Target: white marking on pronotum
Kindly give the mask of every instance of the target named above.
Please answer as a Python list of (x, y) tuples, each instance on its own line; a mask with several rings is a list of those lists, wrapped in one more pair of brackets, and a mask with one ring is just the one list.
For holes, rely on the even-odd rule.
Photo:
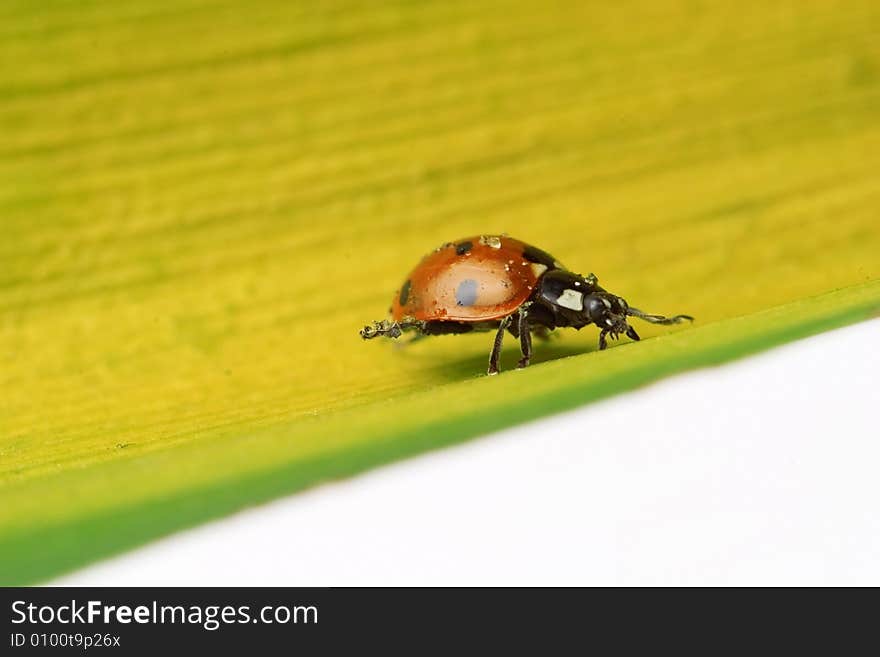
[(485, 235), (480, 237), (480, 243), (495, 249), (500, 249), (502, 245), (500, 237), (496, 236), (487, 236)]
[(545, 272), (547, 271), (548, 267), (542, 264), (538, 263), (531, 263), (531, 269), (536, 278), (541, 276)]
[(562, 294), (558, 297), (557, 302), (562, 307), (576, 311), (583, 311), (583, 294), (577, 290), (569, 289), (565, 289)]

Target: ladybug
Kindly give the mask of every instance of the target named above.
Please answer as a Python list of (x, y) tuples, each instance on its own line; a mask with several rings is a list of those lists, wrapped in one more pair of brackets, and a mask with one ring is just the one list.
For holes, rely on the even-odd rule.
[(397, 338), (407, 331), (415, 331), (418, 336), (467, 333), (477, 331), (496, 331), (487, 373), (496, 375), (504, 333), (508, 331), (520, 340), (522, 356), (517, 367), (522, 368), (529, 364), (532, 352), (532, 333), (543, 337), (559, 327), (581, 328), (593, 323), (600, 328), (598, 346), (601, 351), (607, 347), (606, 335), (616, 339), (621, 332), (636, 342), (640, 339), (634, 328), (627, 323), (627, 317), (632, 316), (656, 324), (676, 324), (693, 318), (687, 315), (668, 317), (645, 313), (631, 306), (622, 298), (603, 290), (594, 274), (583, 276), (569, 271), (547, 252), (505, 235), (483, 235), (444, 244), (422, 260), (410, 274), (394, 297), (390, 310), (391, 320), (377, 321), (359, 331), (364, 340), (381, 336)]

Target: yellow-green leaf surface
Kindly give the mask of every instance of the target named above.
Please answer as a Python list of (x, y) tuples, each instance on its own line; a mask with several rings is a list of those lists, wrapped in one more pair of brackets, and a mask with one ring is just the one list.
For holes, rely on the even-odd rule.
[[(672, 372), (719, 362), (877, 313), (880, 303), (880, 4), (874, 1), (710, 2), (229, 2), (205, 0), (5, 0), (0, 12), (0, 583), (33, 582), (161, 535), (306, 486), (640, 385)], [(595, 352), (596, 330), (574, 331), (538, 348), (533, 368), (484, 377), (489, 335), (436, 338), (402, 349), (356, 337), (363, 323), (383, 317), (393, 292), (421, 255), (451, 238), (502, 231), (537, 245), (648, 311), (696, 315), (693, 328), (638, 327), (646, 339)], [(502, 363), (509, 369), (517, 358), (511, 343)]]

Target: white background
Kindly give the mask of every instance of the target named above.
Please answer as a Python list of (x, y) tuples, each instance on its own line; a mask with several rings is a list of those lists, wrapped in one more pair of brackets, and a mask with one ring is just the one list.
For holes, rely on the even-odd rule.
[(880, 319), (797, 342), (761, 355), (720, 367), (687, 374), (602, 402), (299, 494), (180, 534), (58, 580), (56, 584), (97, 585), (704, 585), (762, 585), (880, 584), (880, 430), (878, 424), (880, 354)]

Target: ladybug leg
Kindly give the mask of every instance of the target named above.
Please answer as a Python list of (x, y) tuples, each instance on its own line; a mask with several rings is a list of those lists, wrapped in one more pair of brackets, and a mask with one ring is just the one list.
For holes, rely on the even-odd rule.
[(504, 334), (511, 321), (511, 316), (507, 316), (501, 320), (494, 341), (492, 350), (490, 354), (490, 358), (487, 373), (489, 375), (494, 375), (498, 373), (498, 365)]
[(532, 346), (531, 333), (528, 321), (527, 307), (521, 307), (518, 313), (518, 327), (522, 357), (518, 363), (518, 368), (524, 368), (529, 365), (532, 352)]
[(393, 322), (386, 320), (372, 322), (372, 326), (365, 326), (360, 332), (361, 337), (366, 340), (375, 338), (381, 336), (392, 338), (399, 338), (404, 331), (415, 329), (421, 332), (424, 331), (424, 322), (416, 320), (412, 320), (397, 322)]
[(607, 345), (606, 334), (607, 336), (608, 330), (604, 328), (600, 333), (598, 343), (600, 351), (606, 349)]

